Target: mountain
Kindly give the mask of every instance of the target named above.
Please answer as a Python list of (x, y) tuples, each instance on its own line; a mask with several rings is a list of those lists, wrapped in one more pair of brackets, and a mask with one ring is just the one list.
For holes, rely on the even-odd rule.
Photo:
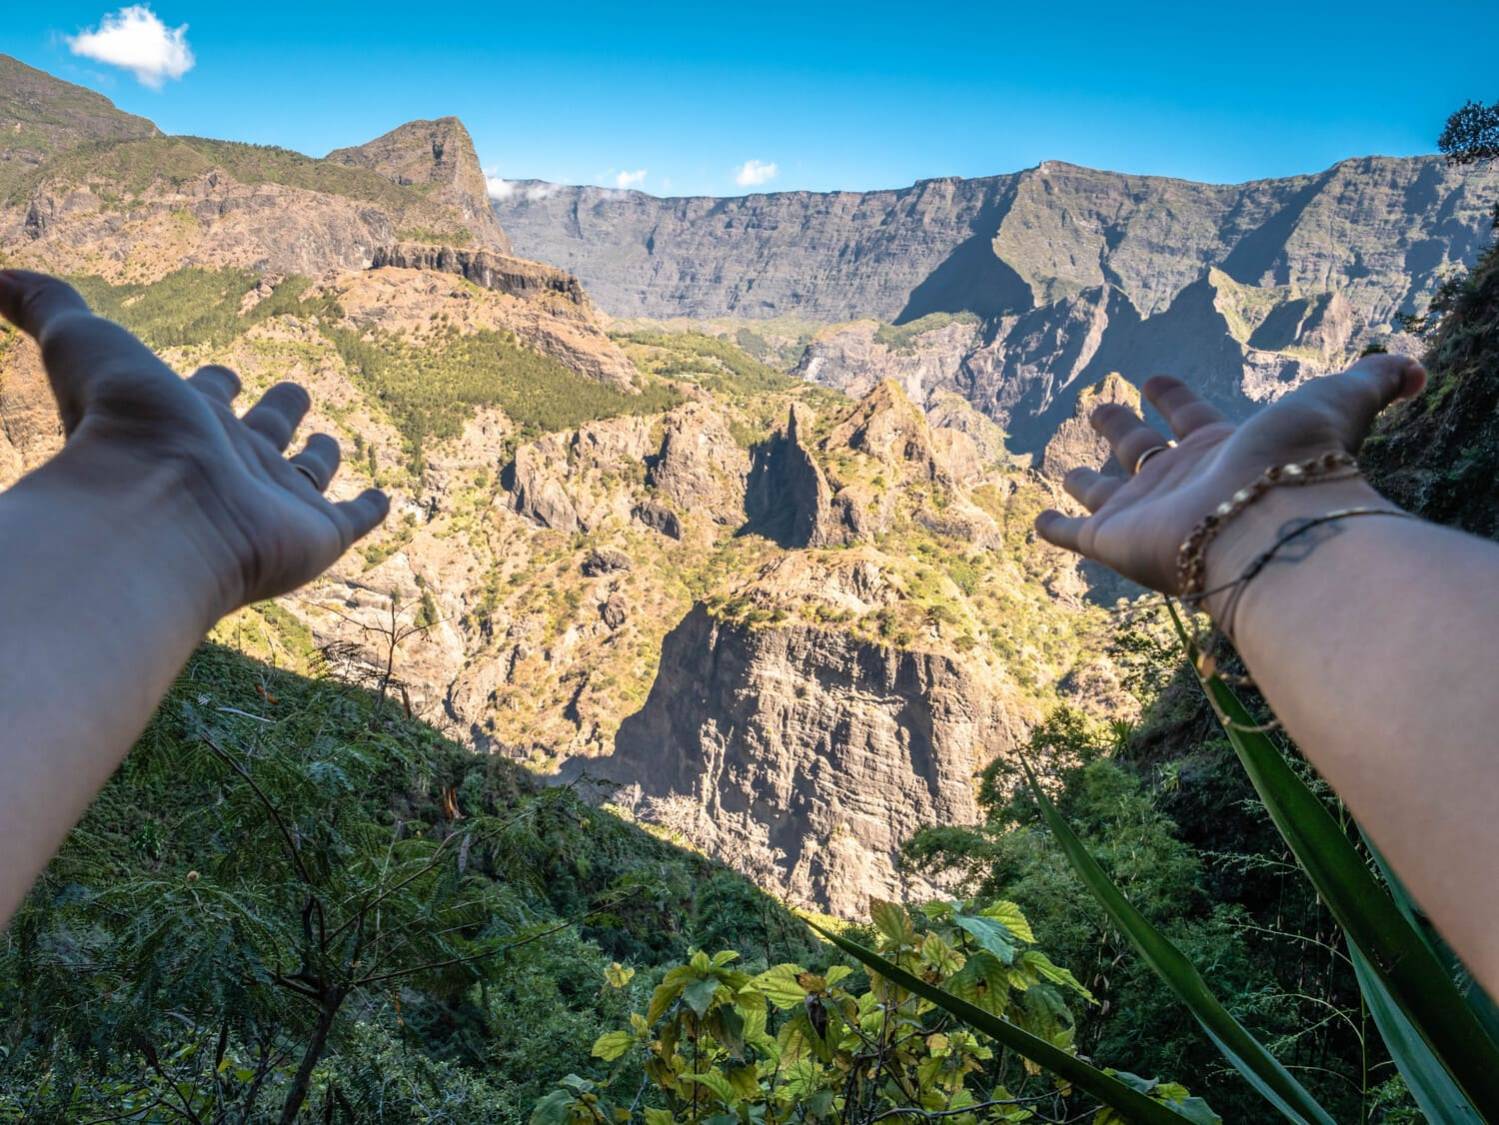
[[(895, 191), (761, 194), (737, 198), (658, 198), (636, 192), (520, 181), (493, 206), (520, 251), (576, 273), (608, 313), (630, 317), (735, 318), (745, 331), (786, 316), (814, 323), (800, 370), (827, 385), (859, 385), (908, 374), (912, 355), (927, 365), (922, 396), (956, 390), (1005, 427), (1015, 447), (1035, 453), (1071, 412), (1079, 390), (1115, 369), (1137, 379), (1161, 369), (1183, 376), (1236, 417), (1303, 379), (1343, 364), (1368, 341), (1392, 336), (1402, 314), (1420, 311), (1444, 278), (1472, 262), (1487, 236), (1489, 211), (1499, 197), (1499, 172), (1451, 168), (1441, 158), (1366, 158), (1347, 160), (1319, 174), (1225, 186), (1104, 172), (1053, 161), (1009, 176), (929, 180)], [(874, 337), (881, 323), (903, 326), (895, 349)]]
[(485, 179), (470, 134), (455, 116), (435, 120), (409, 122), (361, 146), (334, 150), (327, 155), (327, 161), (370, 169), (401, 185), (415, 185), (432, 200), (455, 208), (477, 244), (509, 254), (511, 246), (490, 209)]
[(94, 92), (69, 84), (5, 55), (0, 55), (0, 158), (0, 196), (25, 177), (50, 156), (82, 144), (157, 136), (159, 130), (149, 120), (119, 111), (108, 99)]

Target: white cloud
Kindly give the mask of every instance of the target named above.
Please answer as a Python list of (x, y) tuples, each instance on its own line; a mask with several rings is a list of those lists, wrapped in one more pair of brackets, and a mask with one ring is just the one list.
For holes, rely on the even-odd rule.
[(505, 200), (515, 197), (529, 201), (537, 201), (545, 199), (560, 190), (558, 185), (541, 182), (525, 184), (515, 181), (508, 181), (499, 176), (496, 169), (485, 169), (486, 190), (490, 198), (496, 200)]
[(166, 79), (179, 79), (195, 65), (195, 58), (186, 40), (187, 24), (169, 29), (147, 5), (131, 5), (104, 16), (97, 28), (84, 30), (66, 40), (73, 54), (129, 70), (142, 84), (159, 90)]
[(774, 162), (765, 162), (755, 159), (750, 159), (740, 166), (735, 175), (735, 182), (742, 187), (749, 187), (761, 185), (776, 177), (778, 173), (778, 165)]
[(643, 183), (647, 175), (647, 170), (640, 169), (635, 171), (619, 171), (615, 177), (615, 184), (618, 189), (631, 189), (636, 188)]

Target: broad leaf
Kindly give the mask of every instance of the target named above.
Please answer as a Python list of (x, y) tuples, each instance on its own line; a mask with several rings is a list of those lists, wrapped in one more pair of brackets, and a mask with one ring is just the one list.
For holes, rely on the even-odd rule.
[(918, 978), (870, 950), (838, 934), (809, 923), (830, 942), (894, 985), (922, 997), (953, 1016), (1098, 1099), (1136, 1125), (1181, 1125), (1181, 1118), (1170, 1110), (1081, 1059), (1062, 1050), (1003, 1019)]

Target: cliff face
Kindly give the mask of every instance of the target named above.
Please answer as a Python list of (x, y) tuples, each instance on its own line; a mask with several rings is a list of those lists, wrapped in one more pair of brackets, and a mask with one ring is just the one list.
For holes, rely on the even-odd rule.
[(400, 185), (416, 185), (425, 189), (429, 198), (454, 208), (473, 235), (476, 245), (511, 254), (511, 245), (490, 208), (485, 177), (470, 136), (458, 118), (449, 116), (435, 120), (409, 122), (361, 146), (333, 150), (326, 156), (327, 161), (370, 169)]
[(858, 391), (884, 377), (899, 376), (919, 400), (955, 390), (1004, 426), (1016, 448), (1036, 453), (1072, 411), (1079, 390), (1114, 369), (1135, 380), (1166, 369), (1193, 383), (1233, 416), (1349, 359), (1370, 339), (1389, 337), (1397, 315), (1422, 308), (1445, 276), (1473, 260), (1486, 235), (1486, 213), (1499, 196), (1499, 172), (1450, 168), (1439, 158), (1346, 160), (1321, 174), (1226, 186), (1101, 172), (1054, 162), (1008, 176), (926, 181), (899, 191), (824, 194), (781, 193), (732, 199), (665, 199), (605, 189), (523, 185), (494, 206), (521, 250), (577, 273), (606, 310), (617, 315), (762, 318), (786, 314), (833, 323), (863, 317), (909, 325), (932, 314), (968, 314), (976, 326), (915, 333), (894, 349), (871, 327), (851, 326), (813, 339), (798, 370), (812, 380)]
[(801, 903), (852, 917), (865, 909), (869, 895), (897, 897), (934, 888), (904, 885), (892, 861), (901, 842), (923, 823), (969, 823), (976, 817), (972, 775), (993, 757), (1010, 749), (1021, 728), (994, 684), (980, 682), (972, 671), (937, 653), (898, 651), (830, 631), (806, 628), (760, 629), (718, 622), (699, 605), (666, 637), (656, 681), (642, 711), (621, 725), (612, 758), (590, 763), (590, 772), (621, 780), (627, 787), (613, 797), (653, 822), (680, 832), (695, 844)]

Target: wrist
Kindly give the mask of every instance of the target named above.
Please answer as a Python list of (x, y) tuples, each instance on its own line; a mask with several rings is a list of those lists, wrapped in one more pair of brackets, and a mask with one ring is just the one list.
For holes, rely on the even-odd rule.
[(1220, 627), (1229, 624), (1224, 618), (1232, 612), (1236, 628), (1247, 608), (1248, 592), (1253, 585), (1268, 584), (1267, 575), (1259, 574), (1242, 581), (1261, 557), (1303, 522), (1338, 510), (1372, 508), (1396, 510), (1396, 506), (1381, 496), (1362, 476), (1304, 485), (1272, 488), (1221, 530), (1204, 555), (1207, 594), (1200, 604)]

